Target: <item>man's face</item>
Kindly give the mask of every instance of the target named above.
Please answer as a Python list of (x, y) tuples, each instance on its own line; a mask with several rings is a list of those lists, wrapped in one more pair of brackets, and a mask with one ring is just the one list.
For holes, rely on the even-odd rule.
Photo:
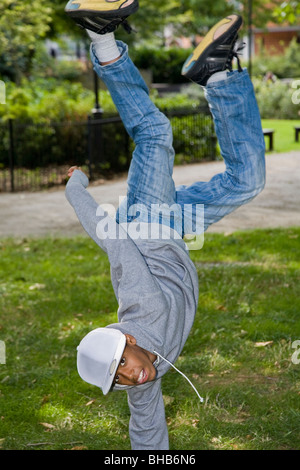
[(130, 335), (126, 335), (126, 345), (114, 380), (114, 384), (125, 385), (139, 385), (154, 380), (156, 376), (156, 370), (152, 363), (156, 360), (156, 356), (140, 347), (136, 343), (135, 338)]

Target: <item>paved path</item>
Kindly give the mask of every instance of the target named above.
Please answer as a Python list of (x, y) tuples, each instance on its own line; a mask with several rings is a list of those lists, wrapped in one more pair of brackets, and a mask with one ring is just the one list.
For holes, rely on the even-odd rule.
[[(282, 154), (266, 154), (267, 170), (267, 182), (264, 191), (250, 203), (226, 217), (213, 226), (209, 228), (209, 232), (230, 232), (255, 228), (270, 228), (296, 226), (300, 226), (300, 143), (299, 151)], [(0, 237), (13, 236), (17, 237), (40, 236), (70, 236), (84, 233), (72, 209), (66, 200), (63, 189), (45, 192), (31, 193), (0, 194)], [(196, 180), (208, 181), (215, 174), (224, 170), (224, 162), (212, 162), (206, 163), (174, 167), (174, 176), (175, 184), (190, 184)], [(95, 186), (90, 186), (89, 191), (98, 203), (110, 203), (117, 207), (119, 196), (124, 196), (126, 192), (126, 179), (122, 178), (116, 181), (108, 182)]]

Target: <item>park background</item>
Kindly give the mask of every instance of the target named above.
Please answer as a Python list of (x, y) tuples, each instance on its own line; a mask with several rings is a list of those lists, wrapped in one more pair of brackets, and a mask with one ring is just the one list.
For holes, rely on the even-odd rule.
[[(206, 234), (204, 249), (190, 254), (198, 269), (200, 286), (199, 306), (194, 327), (177, 364), (193, 381), (206, 401), (202, 406), (182, 378), (171, 370), (165, 377), (163, 387), (171, 449), (287, 450), (300, 448), (299, 410), (300, 394), (300, 366), (297, 351), (300, 334), (299, 320), (300, 234), (298, 213), (300, 144), (295, 135), (299, 126), (300, 50), (299, 2), (261, 1), (228, 2), (219, 0), (212, 5), (202, 0), (141, 1), (139, 10), (130, 21), (136, 32), (129, 36), (120, 29), (115, 35), (129, 43), (131, 55), (144, 75), (154, 101), (171, 119), (177, 156), (175, 171), (179, 178), (191, 171), (194, 175), (218, 169), (222, 163), (211, 120), (201, 88), (187, 83), (180, 75), (182, 63), (207, 30), (224, 15), (240, 11), (245, 20), (241, 38), (246, 44), (241, 62), (250, 69), (264, 128), (273, 131), (273, 147), (270, 151), (267, 135), (267, 184), (265, 190), (246, 212), (237, 211), (228, 224)], [(0, 338), (5, 349), (0, 366), (0, 447), (4, 449), (130, 449), (128, 430), (129, 413), (125, 394), (113, 394), (104, 398), (96, 389), (81, 381), (76, 370), (76, 345), (89, 330), (116, 321), (117, 304), (110, 282), (109, 264), (104, 254), (72, 224), (67, 227), (57, 216), (68, 220), (63, 193), (68, 165), (80, 164), (91, 177), (93, 194), (116, 196), (124, 184), (133, 146), (117, 116), (108, 92), (95, 77), (89, 61), (87, 36), (64, 14), (64, 2), (4, 0), (0, 7), (0, 79), (5, 86), (0, 107), (0, 193), (1, 237), (0, 281)], [(38, 203), (42, 214), (37, 225), (33, 209)], [(251, 219), (251, 207), (259, 207)], [(55, 207), (46, 206), (50, 199)]]

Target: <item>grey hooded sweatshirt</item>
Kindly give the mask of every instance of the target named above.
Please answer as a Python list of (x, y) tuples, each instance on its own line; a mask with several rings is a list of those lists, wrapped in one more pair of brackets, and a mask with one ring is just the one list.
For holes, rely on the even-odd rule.
[[(85, 174), (79, 170), (75, 170), (66, 187), (66, 197), (73, 207), (82, 226), (92, 239), (107, 253), (111, 268), (111, 280), (118, 303), (118, 323), (106, 326), (133, 335), (140, 347), (153, 353), (158, 353), (172, 363), (176, 361), (186, 341), (194, 321), (198, 298), (198, 281), (196, 269), (190, 258), (184, 241), (173, 236), (168, 239), (133, 239), (128, 236), (128, 232), (103, 210), (99, 206), (86, 189), (89, 181)], [(171, 366), (161, 359), (154, 363), (157, 370), (156, 379), (152, 382), (130, 387), (114, 386), (116, 390), (126, 388), (131, 415), (129, 427), (132, 450), (169, 450), (169, 445), (163, 398), (161, 388), (161, 378)]]

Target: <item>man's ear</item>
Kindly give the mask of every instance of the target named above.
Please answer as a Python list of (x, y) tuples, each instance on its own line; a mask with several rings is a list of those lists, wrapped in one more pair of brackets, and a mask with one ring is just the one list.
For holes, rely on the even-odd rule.
[(129, 334), (125, 334), (126, 338), (126, 344), (129, 345), (136, 345), (136, 341), (135, 337)]

